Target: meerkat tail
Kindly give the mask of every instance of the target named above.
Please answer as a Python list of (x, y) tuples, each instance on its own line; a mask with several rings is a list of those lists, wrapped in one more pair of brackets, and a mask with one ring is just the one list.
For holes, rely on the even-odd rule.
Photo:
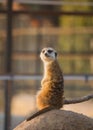
[(47, 107), (43, 108), (42, 110), (40, 110), (27, 118), (26, 121), (32, 120), (34, 118), (44, 113), (45, 113), (54, 109), (57, 109), (53, 107)]

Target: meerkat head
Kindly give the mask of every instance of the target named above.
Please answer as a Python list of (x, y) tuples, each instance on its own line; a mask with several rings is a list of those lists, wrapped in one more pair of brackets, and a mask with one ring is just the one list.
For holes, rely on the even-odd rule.
[(54, 61), (57, 57), (57, 53), (53, 48), (49, 47), (45, 48), (43, 48), (40, 54), (41, 59), (43, 62), (47, 62)]

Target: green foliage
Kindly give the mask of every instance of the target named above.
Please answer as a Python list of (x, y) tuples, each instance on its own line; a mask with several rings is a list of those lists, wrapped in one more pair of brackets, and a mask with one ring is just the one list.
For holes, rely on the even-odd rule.
[(59, 39), (59, 49), (63, 51), (61, 52), (73, 52), (77, 53), (78, 51), (78, 53), (83, 52), (81, 53), (86, 52), (86, 53), (90, 52), (91, 49), (90, 44), (91, 35), (87, 34), (72, 34), (70, 35), (61, 35)]
[[(63, 56), (61, 60), (60, 58), (60, 63), (61, 63), (63, 67), (64, 73), (69, 74), (67, 73), (78, 74), (86, 74), (93, 73), (93, 71), (90, 69), (93, 68), (91, 62), (91, 58), (87, 56), (89, 55), (88, 54), (93, 52), (93, 50), (91, 46), (91, 42), (93, 38), (93, 33), (92, 35), (91, 31), (93, 27), (93, 16), (82, 16), (84, 15), (76, 16), (72, 15), (66, 16), (68, 15), (62, 15), (64, 16), (60, 16), (59, 21), (60, 26), (69, 31), (69, 30), (72, 31), (68, 33), (68, 32), (60, 35), (59, 40), (58, 47), (59, 45), (59, 51), (63, 53), (64, 54), (64, 58)], [(70, 4), (61, 6), (61, 10), (63, 11), (78, 12), (82, 11), (85, 12), (92, 12), (93, 10), (93, 8), (90, 6), (77, 6), (69, 5)], [(65, 0), (65, 2), (90, 2), (90, 0), (78, 0), (80, 1), (72, 0)], [(68, 55), (66, 59), (65, 57), (65, 53), (66, 54)], [(81, 56), (83, 55), (87, 55), (86, 57)], [(71, 55), (72, 53), (72, 57)]]
[(66, 59), (65, 57), (64, 59), (60, 59), (60, 65), (62, 66), (62, 70), (63, 69), (65, 74), (89, 74), (90, 73), (91, 74), (90, 64), (89, 60), (80, 58), (72, 59), (68, 58)]

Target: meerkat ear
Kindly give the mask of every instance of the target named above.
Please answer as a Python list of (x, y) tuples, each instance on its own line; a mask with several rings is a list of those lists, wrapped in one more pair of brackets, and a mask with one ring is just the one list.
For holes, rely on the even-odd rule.
[(57, 57), (57, 52), (55, 52), (55, 57)]

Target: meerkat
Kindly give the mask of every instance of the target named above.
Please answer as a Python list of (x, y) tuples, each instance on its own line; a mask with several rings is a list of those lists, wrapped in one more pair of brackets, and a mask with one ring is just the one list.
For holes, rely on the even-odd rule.
[(43, 62), (44, 68), (44, 75), (42, 80), (41, 81), (41, 88), (37, 94), (36, 103), (37, 101), (37, 106), (39, 110), (39, 111), (34, 114), (27, 119), (27, 121), (28, 121), (40, 115), (53, 109), (60, 109), (63, 105), (63, 101), (64, 87), (64, 83), (63, 74), (60, 67), (58, 63), (57, 57), (57, 53), (56, 50), (50, 47), (49, 47), (42, 49), (42, 50), (40, 54), (40, 57)]

